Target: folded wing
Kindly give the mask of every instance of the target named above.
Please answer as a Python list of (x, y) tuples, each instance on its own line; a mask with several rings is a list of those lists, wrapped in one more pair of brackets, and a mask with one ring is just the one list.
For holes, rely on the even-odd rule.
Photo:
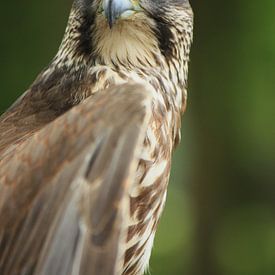
[(120, 262), (120, 245), (125, 235), (125, 221), (128, 216), (128, 202), (127, 191), (133, 182), (138, 162), (138, 154), (142, 149), (145, 133), (151, 113), (151, 91), (141, 85), (130, 85), (126, 84), (99, 93), (75, 107), (37, 132), (22, 143), (4, 153), (0, 159), (0, 269), (2, 275), (19, 274), (42, 274), (46, 275), (89, 274), (104, 275), (115, 274)]

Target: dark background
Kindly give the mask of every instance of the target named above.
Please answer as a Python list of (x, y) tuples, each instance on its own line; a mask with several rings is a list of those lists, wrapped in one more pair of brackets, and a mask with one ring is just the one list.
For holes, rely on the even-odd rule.
[[(167, 205), (156, 239), (150, 270), (153, 275), (187, 274), (198, 275), (275, 275), (275, 125), (275, 0), (237, 0), (223, 1), (219, 0), (199, 1), (195, 0), (191, 2), (195, 13), (195, 33), (190, 66), (189, 99), (188, 109), (183, 121), (183, 140), (175, 155)], [(49, 63), (56, 52), (62, 37), (70, 8), (71, 0), (50, 0), (44, 1), (30, 0), (18, 1), (2, 1), (0, 8), (0, 112), (4, 111), (30, 84), (45, 65)]]

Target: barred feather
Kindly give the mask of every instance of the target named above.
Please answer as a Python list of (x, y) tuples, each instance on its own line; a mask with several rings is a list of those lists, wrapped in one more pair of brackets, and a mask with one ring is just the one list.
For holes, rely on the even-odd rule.
[(19, 274), (97, 274), (143, 274), (148, 266), (156, 229), (165, 203), (173, 150), (180, 140), (181, 114), (185, 111), (189, 54), (192, 37), (193, 15), (188, 0), (164, 0), (157, 2), (150, 0), (139, 0), (142, 10), (129, 19), (120, 20), (110, 29), (106, 19), (100, 10), (101, 0), (75, 0), (64, 37), (59, 50), (52, 62), (37, 78), (30, 88), (0, 118), (0, 269), (2, 275)]

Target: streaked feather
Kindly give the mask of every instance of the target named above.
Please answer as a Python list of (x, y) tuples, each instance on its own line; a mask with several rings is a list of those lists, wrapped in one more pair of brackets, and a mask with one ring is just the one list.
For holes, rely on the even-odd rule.
[(141, 0), (141, 10), (128, 19), (120, 20), (110, 29), (101, 10), (101, 0), (75, 0), (63, 40), (57, 54), (51, 63), (37, 78), (28, 90), (0, 118), (0, 274), (41, 275), (106, 275), (111, 274), (136, 275), (143, 274), (148, 266), (156, 229), (165, 203), (170, 172), (172, 152), (180, 139), (181, 114), (185, 111), (189, 54), (192, 38), (193, 16), (188, 0), (167, 0), (161, 1)]
[[(39, 131), (16, 148), (16, 154), (12, 151), (0, 161), (0, 206), (1, 223), (0, 228), (0, 266), (1, 274), (27, 274), (33, 270), (38, 274), (95, 274), (115, 274), (122, 230), (127, 230), (123, 226), (122, 216), (127, 206), (125, 194), (133, 182), (133, 175), (138, 165), (137, 152), (142, 144), (150, 113), (151, 101), (150, 90), (140, 85), (124, 85), (103, 92), (75, 107), (68, 112)], [(108, 99), (113, 96), (113, 101)]]

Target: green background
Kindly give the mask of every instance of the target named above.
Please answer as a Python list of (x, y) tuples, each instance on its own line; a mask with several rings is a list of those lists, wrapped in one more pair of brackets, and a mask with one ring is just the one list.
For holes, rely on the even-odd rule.
[[(227, 1), (215, 0), (201, 1), (193, 0), (192, 4), (195, 14), (195, 32), (190, 65), (189, 98), (188, 110), (183, 119), (182, 142), (175, 155), (167, 204), (156, 239), (150, 269), (151, 275), (176, 275), (180, 274), (199, 275), (275, 275), (275, 269), (275, 100), (275, 0), (233, 0)], [(18, 1), (2, 1), (0, 8), (0, 112), (4, 111), (30, 84), (45, 65), (49, 62), (56, 52), (62, 37), (70, 7), (71, 0), (50, 0), (44, 1), (30, 0)]]

